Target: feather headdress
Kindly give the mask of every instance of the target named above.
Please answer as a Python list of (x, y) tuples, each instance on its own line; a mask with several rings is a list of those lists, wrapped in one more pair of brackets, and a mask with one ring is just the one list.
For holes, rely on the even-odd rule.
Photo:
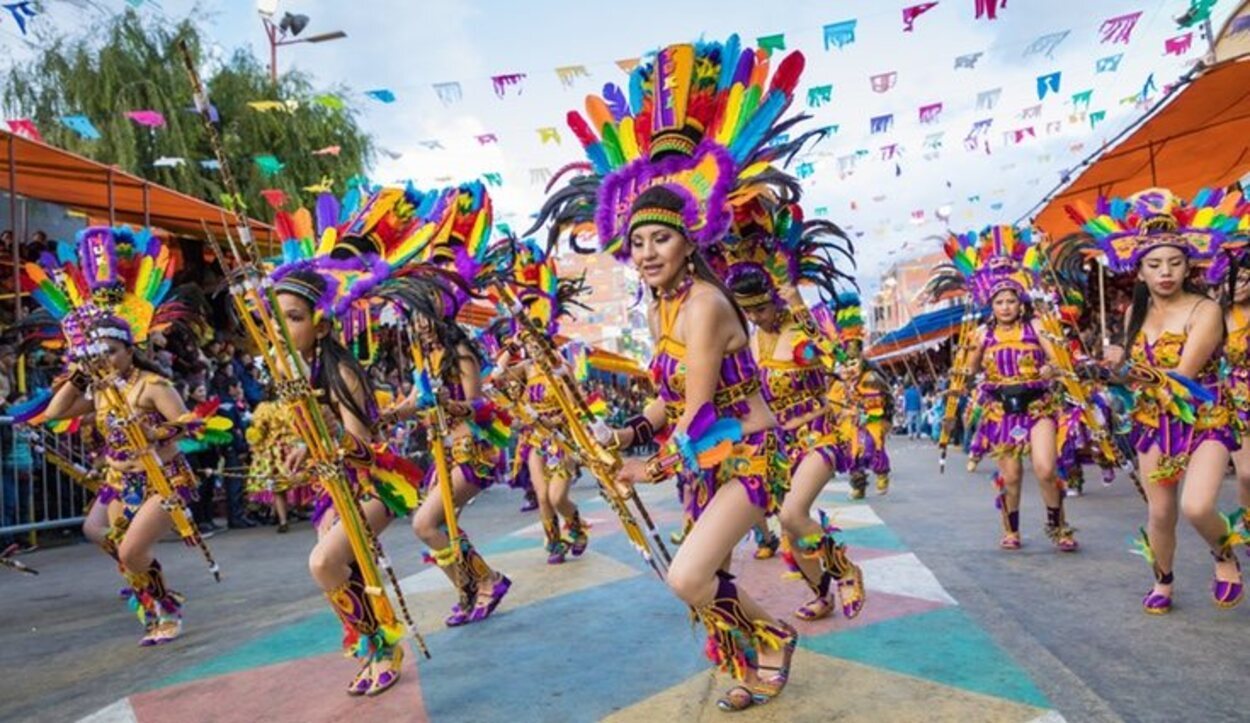
[[(574, 249), (583, 253), (606, 249), (622, 260), (628, 257), (628, 231), (640, 214), (659, 214), (661, 209), (635, 209), (635, 200), (650, 188), (664, 187), (682, 199), (680, 213), (664, 208), (663, 217), (680, 226), (697, 246), (706, 246), (718, 240), (731, 224), (733, 206), (751, 199), (762, 187), (778, 188), (783, 196), (797, 189), (797, 183), (770, 164), (793, 155), (806, 141), (825, 132), (821, 130), (775, 143), (801, 117), (779, 122), (790, 104), (804, 64), (802, 53), (789, 53), (774, 66), (767, 51), (743, 47), (736, 34), (724, 42), (669, 45), (631, 73), (627, 90), (612, 84), (586, 99), (585, 113), (570, 111), (567, 123), (585, 151), (590, 162), (562, 169), (553, 182), (571, 169), (587, 174), (572, 180), (546, 202), (529, 234), (551, 221), (551, 240), (570, 230), (574, 235)], [(599, 240), (598, 248), (580, 245), (592, 225)]]
[(968, 231), (962, 234), (952, 234), (947, 238), (944, 249), (953, 267), (966, 278), (966, 287), (971, 293), (974, 303), (980, 306), (988, 305), (1001, 290), (1012, 290), (1023, 300), (1027, 298), (1027, 293), (1036, 283), (1036, 274), (1041, 262), (1041, 257), (1030, 230), (1006, 225), (987, 226), (980, 231)]
[[(197, 311), (177, 293), (171, 293), (176, 263), (168, 248), (150, 229), (135, 230), (128, 227), (95, 226), (79, 232), (76, 245), (60, 242), (52, 253), (44, 253), (38, 261), (24, 264), (21, 287), (34, 298), (60, 327), (71, 346), (83, 343), (87, 332), (91, 330), (128, 343), (143, 344), (152, 331), (159, 331), (176, 321), (192, 317)], [(60, 334), (48, 334), (49, 326), (43, 322), (26, 327), (49, 341)]]
[(1245, 207), (1240, 194), (1206, 189), (1199, 191), (1193, 200), (1187, 203), (1167, 189), (1150, 188), (1125, 199), (1100, 197), (1092, 210), (1081, 202), (1066, 207), (1069, 216), (1096, 240), (1105, 255), (1110, 269), (1116, 273), (1129, 273), (1135, 271), (1143, 256), (1161, 246), (1180, 248), (1193, 260), (1210, 259), (1227, 236), (1236, 232), (1244, 217)]

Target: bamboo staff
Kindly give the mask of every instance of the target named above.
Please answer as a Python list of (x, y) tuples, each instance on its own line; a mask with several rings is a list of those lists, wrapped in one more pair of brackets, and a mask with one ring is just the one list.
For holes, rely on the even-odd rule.
[(296, 351), (283, 315), (274, 312), (279, 308), (273, 284), (261, 269), (262, 255), (251, 234), (249, 220), (241, 214), (242, 202), (210, 115), (208, 99), (185, 41), (179, 44), (195, 102), (220, 167), (222, 181), (233, 200), (229, 208), (238, 226), (238, 240), (226, 233), (230, 254), (226, 254), (205, 226), (206, 237), (228, 274), (229, 288), (238, 316), (265, 363), (277, 391), (277, 397), (293, 414), (295, 430), (309, 450), (310, 468), (331, 499), (363, 579), (366, 600), (382, 627), (399, 627), (391, 600), (383, 585), (381, 567), (385, 569), (404, 614), (405, 621), (424, 657), (431, 656), (408, 611), (401, 588), (375, 534), (370, 528), (359, 501), (349, 483), (344, 466), (345, 453), (355, 451), (343, 449), (327, 423), (309, 377), (306, 363)]
[(967, 368), (972, 351), (970, 345), (976, 328), (977, 314), (970, 302), (966, 307), (962, 318), (956, 346), (952, 353), (953, 357), (949, 387), (945, 392), (946, 398), (939, 438), (939, 473), (944, 474), (946, 468), (947, 450), (950, 440), (951, 431), (958, 411), (958, 405), (963, 396), (971, 370)]

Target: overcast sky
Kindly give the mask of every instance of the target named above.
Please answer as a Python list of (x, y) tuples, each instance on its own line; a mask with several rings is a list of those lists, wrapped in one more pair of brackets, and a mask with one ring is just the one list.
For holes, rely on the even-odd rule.
[[(348, 100), (363, 110), (362, 124), (393, 157), (380, 154), (373, 176), (380, 183), (410, 178), (426, 186), (500, 172), (504, 186), (494, 189), (501, 220), (520, 227), (542, 200), (542, 187), (531, 179), (533, 168), (553, 170), (584, 157), (563, 122), (567, 110), (581, 107), (586, 94), (627, 78), (614, 61), (639, 56), (667, 43), (739, 33), (745, 42), (783, 32), (788, 50), (803, 50), (808, 62), (793, 108), (813, 114), (809, 127), (837, 125), (839, 130), (798, 162), (812, 164), (805, 183), (808, 214), (819, 208), (858, 237), (861, 283), (868, 291), (889, 262), (935, 248), (928, 236), (946, 232), (940, 211), (955, 230), (1018, 219), (1055, 185), (1062, 174), (1142, 112), (1121, 99), (1141, 91), (1151, 73), (1160, 90), (1188, 69), (1206, 48), (1196, 31), (1190, 53), (1165, 55), (1165, 39), (1182, 34), (1171, 18), (1188, 8), (1189, 0), (1009, 0), (995, 21), (974, 18), (975, 0), (941, 0), (904, 33), (901, 12), (912, 0), (768, 0), (633, 0), (624, 4), (581, 0), (283, 0), (278, 10), (307, 14), (312, 19), (305, 35), (343, 29), (348, 39), (279, 49), (279, 69), (300, 67), (326, 85), (343, 83), (357, 92)], [(44, 0), (50, 12), (32, 22), (72, 22), (136, 4), (140, 12), (172, 19), (194, 11), (223, 49), (249, 44), (262, 59), (268, 52), (254, 0)], [(1101, 43), (1100, 27), (1107, 18), (1142, 11), (1128, 44)], [(855, 43), (825, 49), (822, 26), (856, 19)], [(1106, 111), (1106, 119), (1093, 131), (1088, 116), (1074, 115), (1072, 95), (1093, 89), (1088, 111)], [(1070, 31), (1050, 54), (1024, 52), (1040, 36)], [(490, 76), (522, 72), (528, 76), (498, 99)], [(0, 40), (19, 55), (22, 47), (11, 18), (0, 16)], [(975, 152), (963, 144), (976, 120), (994, 119)], [(463, 97), (454, 103), (441, 102), (432, 84), (459, 82)], [(832, 84), (831, 102), (809, 109), (807, 89)], [(556, 67), (582, 65), (588, 74), (565, 87), (555, 73)], [(1038, 77), (1061, 71), (1059, 90), (1038, 99)], [(896, 71), (896, 84), (884, 93), (873, 92), (870, 76)], [(392, 90), (398, 100), (385, 105), (359, 94), (378, 87)], [(921, 124), (918, 108), (940, 102), (944, 109), (935, 123)], [(1097, 59), (1123, 53), (1117, 72), (1094, 73)], [(1002, 93), (993, 109), (977, 108), (978, 93), (1000, 88)], [(870, 118), (894, 114), (890, 131), (870, 134)], [(541, 143), (538, 128), (557, 127), (562, 143)], [(1223, 0), (1214, 15), (1216, 29), (1237, 3)], [(973, 68), (955, 68), (955, 57), (981, 52)], [(1032, 126), (1035, 135), (1018, 143), (1003, 134)], [(861, 155), (851, 173), (841, 173), (844, 156)], [(942, 133), (940, 150), (924, 146), (935, 133)], [(494, 133), (499, 142), (483, 145), (475, 137)], [(898, 157), (882, 160), (889, 145), (897, 143)], [(438, 141), (444, 149), (430, 151), (421, 143)]]

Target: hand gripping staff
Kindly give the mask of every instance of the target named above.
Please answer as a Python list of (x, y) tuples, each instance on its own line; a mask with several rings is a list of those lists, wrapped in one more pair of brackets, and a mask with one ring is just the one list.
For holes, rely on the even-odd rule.
[[(113, 418), (114, 425), (124, 433), (125, 450), (142, 464), (147, 483), (161, 499), (162, 508), (168, 513), (179, 536), (187, 546), (198, 546), (209, 566), (209, 571), (218, 583), (221, 579), (220, 569), (207, 545), (190, 519), (184, 502), (166, 475), (163, 464), (143, 425), (137, 412), (126, 398), (123, 381), (110, 361), (109, 348), (98, 334), (93, 319), (87, 318), (82, 320), (79, 332), (86, 336), (82, 351), (74, 360), (91, 376), (95, 405)], [(96, 307), (83, 307), (82, 312), (87, 315), (104, 313)]]
[(972, 351), (970, 347), (977, 320), (975, 308), (970, 304), (965, 307), (953, 356), (949, 388), (945, 392), (946, 399), (939, 438), (939, 473), (944, 474), (946, 466), (947, 450), (959, 403), (966, 389), (970, 371), (967, 367)]
[(383, 583), (379, 564), (386, 569), (408, 627), (423, 656), (430, 657), (428, 649), (410, 616), (396, 577), (376, 537), (368, 525), (359, 502), (349, 485), (344, 467), (345, 452), (330, 430), (310, 381), (305, 363), (295, 351), (283, 316), (273, 312), (279, 308), (272, 282), (261, 268), (262, 255), (251, 235), (248, 219), (241, 214), (241, 200), (211, 118), (208, 98), (185, 43), (180, 42), (179, 46), (193, 91), (194, 102), (205, 124), (209, 140), (221, 168), (221, 176), (227, 192), (234, 200), (229, 209), (235, 217), (239, 235), (238, 242), (227, 233), (230, 253), (226, 254), (210, 233), (206, 235), (216, 255), (227, 271), (230, 291), (238, 316), (263, 359), (274, 383), (278, 398), (293, 414), (296, 432), (309, 450), (310, 468), (328, 493), (350, 545), (364, 582), (366, 600), (372, 609), (381, 628), (402, 629)]
[(1066, 392), (1076, 404), (1093, 441), (1097, 444), (1102, 455), (1102, 465), (1113, 468), (1120, 465), (1120, 455), (1108, 432), (1110, 420), (1096, 420), (1093, 406), (1085, 387), (1077, 376), (1070, 349), (1067, 344), (1060, 320), (1052, 307), (1048, 295), (1041, 288), (1033, 288), (1032, 295), (1036, 314), (1044, 334), (1050, 342), (1060, 373), (1060, 380)]
[[(568, 383), (567, 378), (556, 371), (560, 361), (548, 337), (535, 326), (517, 296), (506, 283), (496, 283), (495, 287), (500, 295), (499, 309), (517, 321), (520, 338), (559, 405), (575, 445), (572, 451), (579, 462), (590, 471), (599, 483), (601, 493), (618, 516), (626, 534), (647, 563), (664, 579), (671, 557), (641, 499), (632, 491), (626, 496), (616, 485), (615, 477), (623, 465), (618, 451), (602, 445), (587, 429), (584, 421), (593, 418), (588, 405), (578, 389)], [(645, 533), (628, 505), (630, 501), (646, 526)]]
[(461, 535), (459, 530), (447, 450), (450, 443), (451, 435), (444, 411), (438, 399), (438, 392), (441, 385), (440, 377), (432, 371), (424, 347), (418, 336), (413, 334), (410, 346), (418, 388), (418, 411), (426, 430), (440, 493), (449, 540), (448, 547), (453, 557), (452, 562), (458, 565), (464, 562), (461, 552)]

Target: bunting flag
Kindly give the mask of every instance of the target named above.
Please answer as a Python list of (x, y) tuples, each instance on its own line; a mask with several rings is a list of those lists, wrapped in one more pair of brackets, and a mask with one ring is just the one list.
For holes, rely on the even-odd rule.
[(824, 48), (827, 52), (832, 45), (840, 49), (855, 43), (857, 20), (852, 19), (829, 24), (823, 26), (823, 40)]
[(814, 174), (814, 165), (809, 162), (802, 162), (796, 168), (796, 174), (799, 179), (805, 179)]
[(961, 55), (956, 57), (954, 67), (957, 70), (961, 68), (971, 69), (975, 69), (977, 63), (983, 54), (983, 50), (978, 52)]
[(828, 208), (823, 206), (819, 207), (816, 207), (814, 212), (817, 217), (823, 217), (828, 215)]
[(401, 152), (390, 149), (386, 147), (378, 147), (378, 151), (392, 160), (396, 160), (401, 159), (403, 155)]
[(283, 190), (274, 188), (262, 189), (259, 193), (270, 206), (272, 208), (276, 210), (280, 210), (286, 205), (287, 199), (286, 193)]
[(922, 124), (932, 124), (938, 122), (943, 109), (943, 102), (938, 102), (919, 107), (919, 122)]
[(495, 172), (481, 174), (482, 176), (488, 184), (497, 187), (502, 186), (502, 177), (501, 173)]
[(1006, 8), (1007, 0), (975, 0), (975, 18), (978, 19), (984, 18), (992, 21), (997, 19), (997, 11)]
[(1091, 129), (1096, 128), (1097, 124), (1105, 119), (1106, 111), (1096, 111), (1089, 114)]
[(985, 110), (992, 109), (998, 102), (1001, 96), (1002, 91), (1001, 87), (978, 93), (976, 100), (976, 108), (979, 110)]
[(531, 168), (529, 171), (531, 185), (545, 185), (550, 179), (552, 174), (549, 168), (543, 167), (538, 168)]
[(913, 32), (916, 19), (920, 16), (938, 5), (938, 2), (927, 2), (904, 8), (902, 10), (903, 32)]
[(891, 72), (882, 73), (870, 76), (870, 83), (873, 91), (879, 93), (885, 93), (894, 87), (897, 82), (897, 71), (889, 71)]
[(1099, 30), (1101, 43), (1126, 44), (1130, 42), (1132, 32), (1141, 16), (1143, 11), (1135, 12), (1106, 19), (1100, 26)]
[(1190, 51), (1192, 43), (1193, 32), (1187, 32), (1182, 35), (1165, 39), (1164, 48), (1165, 55), (1181, 56)]
[(1093, 90), (1089, 89), (1072, 95), (1071, 102), (1075, 110), (1080, 111), (1088, 111), (1089, 107), (1091, 103)]
[(1096, 61), (1096, 74), (1109, 73), (1117, 71), (1123, 55), (1123, 53), (1101, 58)]
[(335, 110), (341, 110), (345, 109), (346, 105), (342, 98), (333, 94), (321, 94), (313, 97), (313, 102), (330, 109)]
[(462, 89), (459, 82), (445, 82), (432, 85), (438, 98), (443, 105), (448, 106), (462, 100)]
[(430, 140), (423, 140), (417, 143), (428, 150), (446, 150), (441, 141), (435, 139)]
[(927, 135), (924, 142), (924, 148), (932, 150), (940, 149), (942, 146), (942, 142), (945, 132), (944, 130)]
[(893, 127), (893, 114), (885, 114), (887, 115), (877, 116), (870, 119), (870, 134), (878, 134), (887, 132)]
[(497, 75), (491, 77), (492, 85), (496, 96), (501, 99), (505, 97), (506, 92), (509, 87), (516, 87), (517, 95), (521, 94), (523, 90), (522, 82), (528, 75), (524, 73), (513, 73)]
[(152, 163), (153, 167), (162, 168), (173, 168), (180, 167), (186, 163), (186, 159), (181, 157), (171, 157), (164, 156), (160, 157)]
[(1039, 37), (1024, 48), (1023, 56), (1027, 57), (1035, 55), (1042, 55), (1049, 59), (1053, 59), (1053, 53), (1060, 43), (1067, 38), (1071, 31), (1066, 29), (1065, 31), (1043, 35)]
[(561, 138), (558, 129), (555, 127), (545, 127), (537, 129), (541, 143), (546, 144), (553, 141), (557, 145), (561, 144)]
[(636, 57), (634, 58), (623, 59), (615, 61), (615, 63), (624, 73), (629, 74), (640, 65), (641, 59)]
[[(209, 103), (208, 109), (210, 122), (215, 125), (220, 124), (220, 116), (217, 108), (215, 104)], [(198, 108), (194, 106), (190, 106), (185, 108), (186, 111), (193, 114), (199, 115), (200, 112)]]
[(813, 87), (808, 89), (807, 98), (808, 105), (813, 108), (820, 107), (826, 103), (831, 102), (833, 86), (831, 84), (827, 85)]
[(164, 127), (166, 121), (164, 117), (160, 112), (153, 110), (136, 110), (134, 111), (128, 111), (124, 114), (134, 122), (140, 125), (152, 128)]
[(43, 143), (44, 139), (31, 119), (13, 119), (5, 121), (9, 129), (13, 134)]
[(365, 95), (380, 102), (388, 104), (395, 102), (396, 97), (391, 90), (384, 88), (363, 91)]
[(98, 140), (102, 137), (99, 131), (85, 115), (68, 115), (59, 117), (61, 124), (68, 128), (82, 138), (89, 140)]
[(496, 135), (492, 133), (488, 133), (486, 134), (475, 135), (475, 138), (480, 145), (486, 145), (499, 142)]
[(1037, 78), (1037, 91), (1039, 100), (1044, 99), (1048, 91), (1051, 92), (1058, 92), (1060, 87), (1061, 72), (1057, 71)]
[(1040, 117), (1042, 110), (1042, 104), (1037, 104), (1032, 106), (1027, 107), (1021, 111), (1020, 116), (1021, 119), (1028, 119)]
[(247, 106), (258, 112), (267, 113), (273, 111), (282, 111), (292, 113), (299, 109), (299, 102), (293, 99), (284, 101), (269, 100), (248, 102)]
[(880, 148), (880, 158), (884, 161), (896, 158), (901, 152), (897, 143), (893, 143)]
[(773, 52), (786, 50), (786, 46), (784, 32), (766, 36), (761, 36), (757, 38), (757, 45), (759, 50), (763, 51), (766, 55), (771, 56)]
[(555, 72), (562, 86), (566, 88), (573, 88), (577, 78), (589, 78), (590, 74), (587, 68), (583, 65), (573, 65), (554, 68)]
[(3, 4), (3, 6), (10, 14), (18, 26), (20, 31), (23, 36), (27, 35), (27, 20), (34, 17), (39, 13), (33, 6), (33, 0), (22, 0), (24, 1)]
[(1062, 121), (1047, 121), (1046, 130), (1047, 135), (1051, 135), (1062, 132)]
[(311, 155), (320, 156), (331, 155), (336, 157), (340, 155), (341, 147), (337, 145), (332, 145), (313, 151)]
[(200, 167), (204, 170), (219, 171), (221, 168), (220, 162), (215, 159), (204, 159), (199, 161)]
[(253, 159), (263, 177), (269, 177), (275, 175), (286, 166), (271, 154), (254, 155)]
[(302, 190), (308, 193), (318, 194), (325, 193), (330, 193), (333, 191), (332, 180), (330, 176), (323, 176), (319, 182), (315, 184), (303, 187)]

